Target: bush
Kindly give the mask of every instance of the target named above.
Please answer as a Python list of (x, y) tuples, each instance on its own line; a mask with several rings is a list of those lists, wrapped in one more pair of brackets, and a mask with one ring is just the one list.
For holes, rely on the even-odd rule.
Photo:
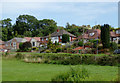
[(120, 61), (118, 61), (120, 57), (119, 55), (110, 55), (112, 56), (103, 54), (100, 55), (97, 55), (97, 56), (93, 54), (86, 54), (82, 55), (84, 54), (80, 55), (82, 54), (77, 54), (63, 53), (41, 53), (39, 54), (31, 54), (31, 55), (30, 59), (36, 57), (37, 58), (42, 57), (42, 60), (43, 58), (46, 62), (46, 63), (50, 64), (48, 63), (54, 64), (52, 63), (56, 64), (71, 65), (85, 64), (89, 64), (102, 65), (118, 66), (120, 63)]
[(15, 57), (15, 58), (19, 59), (23, 59), (24, 57), (25, 56), (20, 53), (17, 53)]
[(87, 78), (89, 77), (88, 71), (84, 68), (81, 69), (77, 67), (78, 68), (73, 68), (71, 67), (69, 71), (65, 73), (59, 75), (52, 79), (52, 81), (62, 81), (60, 82), (67, 81), (73, 81), (79, 83), (77, 82), (83, 81)]
[(33, 47), (32, 50), (38, 51), (40, 49), (37, 47)]
[(83, 41), (79, 41), (81, 42), (78, 42), (78, 46), (83, 46)]
[(19, 50), (18, 48), (17, 52), (30, 52), (31, 50), (32, 45), (31, 44), (30, 42), (26, 42), (24, 43), (20, 43), (19, 46)]
[(62, 50), (62, 48), (58, 48), (57, 47), (56, 52), (61, 52)]
[(117, 49), (118, 48), (117, 43), (113, 42), (110, 43), (111, 50), (113, 50), (113, 51)]
[(67, 34), (63, 34), (62, 37), (62, 43), (66, 43), (70, 41), (69, 35)]
[(51, 51), (49, 50), (44, 51), (47, 53), (51, 53)]

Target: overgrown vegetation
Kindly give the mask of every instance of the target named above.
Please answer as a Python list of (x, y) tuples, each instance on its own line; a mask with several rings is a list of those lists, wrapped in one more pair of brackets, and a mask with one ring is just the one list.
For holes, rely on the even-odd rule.
[(32, 63), (40, 62), (40, 64), (42, 60), (42, 63), (55, 64), (71, 65), (86, 64), (102, 65), (117, 66), (120, 64), (118, 60), (120, 57), (119, 55), (106, 55), (102, 54), (100, 55), (88, 54), (80, 55), (82, 54), (77, 54), (61, 53), (56, 53), (58, 54), (54, 53), (46, 53), (36, 54), (38, 53), (34, 54), (35, 53), (28, 55), (27, 53), (27, 57), (25, 57), (29, 60), (26, 62), (34, 62)]
[(58, 81), (57, 82), (59, 81), (62, 82), (66, 82), (65, 81), (79, 83), (80, 81), (84, 81), (87, 77), (88, 79), (89, 75), (88, 71), (84, 68), (74, 67), (70, 67), (70, 70), (69, 71), (59, 75), (53, 78), (52, 77), (52, 82)]

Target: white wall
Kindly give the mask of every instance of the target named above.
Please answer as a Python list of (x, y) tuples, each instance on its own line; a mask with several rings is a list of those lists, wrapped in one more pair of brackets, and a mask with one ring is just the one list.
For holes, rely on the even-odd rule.
[(54, 44), (56, 40), (58, 43), (59, 41), (59, 37), (58, 36), (56, 37), (51, 37), (51, 40)]

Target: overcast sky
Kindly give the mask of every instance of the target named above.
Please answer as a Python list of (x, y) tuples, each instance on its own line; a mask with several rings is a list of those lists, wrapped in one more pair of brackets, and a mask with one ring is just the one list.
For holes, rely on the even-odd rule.
[(52, 19), (56, 21), (58, 26), (62, 26), (66, 27), (65, 26), (68, 21), (70, 24), (83, 25), (90, 25), (92, 26), (96, 24), (101, 24), (101, 25), (105, 24), (109, 24), (113, 27), (118, 27), (118, 3), (116, 2), (3, 2), (2, 5), (2, 19), (9, 18), (13, 19), (12, 20), (12, 23), (15, 23), (16, 18), (20, 15), (27, 14), (35, 16), (38, 20), (47, 19)]

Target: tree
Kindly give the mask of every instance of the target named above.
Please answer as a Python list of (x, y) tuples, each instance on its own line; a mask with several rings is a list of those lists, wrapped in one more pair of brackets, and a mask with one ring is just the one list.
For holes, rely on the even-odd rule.
[(8, 18), (6, 19), (5, 19), (1, 21), (2, 25), (3, 28), (7, 27), (8, 28), (12, 27), (11, 21), (13, 21), (9, 18)]
[(110, 46), (110, 26), (108, 24), (104, 24), (104, 26), (101, 26), (101, 41), (103, 45), (103, 48), (109, 48)]
[(49, 33), (48, 43), (47, 44), (47, 48), (50, 49), (51, 48), (53, 44), (51, 40), (51, 35)]
[(77, 36), (81, 35), (83, 32), (83, 28), (84, 30), (85, 31), (90, 28), (90, 25), (84, 26), (86, 25), (80, 26), (78, 26), (74, 24), (70, 25), (68, 22), (65, 29), (66, 30), (72, 34), (76, 35)]
[(27, 15), (21, 15), (16, 19), (16, 23), (13, 27), (14, 32), (17, 31), (19, 35), (23, 35), (25, 33), (23, 32), (30, 31), (35, 31), (37, 29), (37, 25), (38, 21), (37, 18), (33, 17), (35, 16)]
[(7, 41), (8, 40), (7, 36), (8, 38), (8, 31), (7, 26), (6, 28), (2, 28), (2, 39), (3, 41)]
[(69, 35), (67, 34), (63, 34), (62, 37), (62, 43), (66, 43), (70, 41)]
[[(2, 33), (2, 40), (5, 41), (12, 39), (14, 37), (13, 32), (12, 25), (11, 21), (13, 21), (9, 18), (5, 19), (0, 21), (0, 27), (2, 31), (1, 35)], [(9, 36), (8, 37), (8, 35), (9, 35)]]
[(43, 34), (43, 36), (46, 36), (52, 33), (57, 30), (57, 24), (54, 20), (50, 19), (42, 19), (44, 20), (40, 20), (38, 24), (39, 26), (39, 28)]

